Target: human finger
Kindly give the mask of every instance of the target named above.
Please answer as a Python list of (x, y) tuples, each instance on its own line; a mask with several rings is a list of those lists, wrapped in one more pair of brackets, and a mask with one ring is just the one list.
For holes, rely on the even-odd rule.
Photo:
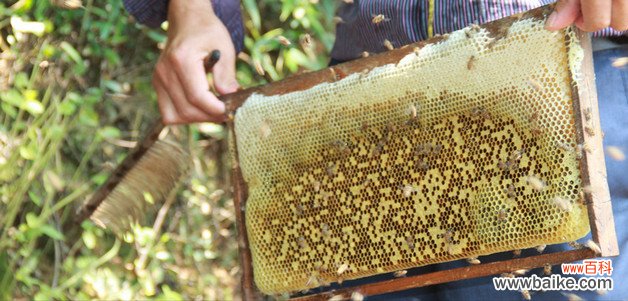
[(580, 28), (585, 31), (592, 32), (600, 30), (605, 28), (609, 26), (611, 22), (611, 16), (612, 0), (582, 0), (581, 7), (583, 18), (583, 24)]
[(176, 109), (172, 103), (172, 101), (169, 96), (157, 74), (154, 74), (152, 83), (157, 95), (158, 104), (162, 119), (162, 122), (167, 125), (181, 123), (182, 121), (179, 117), (177, 113)]
[(204, 112), (192, 104), (187, 100), (180, 80), (175, 72), (164, 63), (158, 63), (156, 70), (156, 73), (163, 84), (164, 89), (166, 90), (177, 112), (177, 114), (183, 122), (189, 123), (194, 122), (208, 121), (212, 120), (212, 116)]
[(178, 79), (181, 84), (180, 86), (187, 102), (188, 102), (208, 115), (213, 116), (219, 116), (224, 114), (225, 108), (224, 104), (216, 96), (210, 92), (208, 83), (203, 63), (204, 55), (196, 54), (189, 54), (180, 50), (172, 52), (168, 59), (173, 67)]
[(614, 29), (619, 31), (623, 31), (628, 30), (628, 0), (613, 0), (612, 5), (611, 22), (610, 26)]
[(570, 25), (577, 19), (580, 14), (580, 0), (559, 0), (556, 4), (554, 10), (550, 15), (546, 21), (545, 28), (549, 30), (557, 30), (562, 29)]
[(226, 94), (236, 92), (239, 87), (236, 78), (235, 59), (236, 61), (235, 51), (226, 51), (222, 58), (215, 64), (212, 70), (213, 74), (214, 81), (214, 85), (219, 94)]

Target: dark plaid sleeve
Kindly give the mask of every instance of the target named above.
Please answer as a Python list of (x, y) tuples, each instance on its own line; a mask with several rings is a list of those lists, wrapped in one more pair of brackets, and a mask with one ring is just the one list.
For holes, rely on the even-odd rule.
[[(244, 30), (241, 15), (239, 0), (212, 0), (213, 9), (217, 17), (223, 22), (230, 34), (237, 53), (243, 49), (243, 44)], [(157, 27), (167, 19), (168, 0), (123, 0), (126, 10), (132, 15), (141, 23), (151, 27)]]

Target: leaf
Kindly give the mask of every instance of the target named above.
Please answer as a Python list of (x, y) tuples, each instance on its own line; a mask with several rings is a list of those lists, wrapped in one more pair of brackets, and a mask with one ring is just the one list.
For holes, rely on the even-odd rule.
[(64, 240), (64, 237), (62, 233), (61, 233), (56, 229), (52, 226), (48, 224), (44, 224), (46, 225), (43, 225), (39, 228), (42, 233), (56, 240)]
[(81, 124), (93, 127), (97, 127), (99, 124), (99, 117), (97, 113), (95, 112), (93, 108), (89, 107), (84, 107), (80, 110), (79, 117), (79, 121)]
[(98, 131), (98, 135), (104, 138), (114, 139), (119, 138), (121, 134), (119, 129), (114, 127), (108, 126), (106, 126), (104, 127)]
[(36, 204), (39, 207), (41, 207), (42, 201), (41, 197), (34, 192), (33, 191), (29, 191), (28, 194), (32, 202)]
[(38, 151), (37, 145), (35, 141), (34, 141), (30, 143), (29, 144), (20, 146), (19, 151), (21, 157), (27, 160), (33, 160), (37, 157)]
[(43, 105), (38, 101), (36, 100), (26, 100), (23, 104), (22, 108), (28, 112), (32, 115), (38, 115), (42, 113), (43, 113), (44, 109)]
[(57, 106), (57, 109), (62, 115), (67, 116), (74, 114), (74, 113), (76, 110), (76, 105), (70, 101), (66, 100)]
[(96, 244), (96, 237), (92, 231), (86, 231), (82, 233), (82, 238), (85, 245), (90, 250), (95, 248)]
[(70, 44), (65, 41), (64, 41), (60, 43), (60, 45), (61, 49), (76, 63), (81, 65), (83, 64), (83, 60), (79, 52)]
[(261, 19), (258, 6), (257, 7), (257, 2), (253, 0), (243, 0), (242, 3), (253, 24), (254, 28), (258, 30), (258, 31), (261, 30)]
[(28, 213), (27, 213), (25, 217), (26, 221), (26, 225), (27, 224), (29, 228), (34, 229), (38, 228), (40, 226), (40, 222), (39, 219), (34, 213), (30, 212)]

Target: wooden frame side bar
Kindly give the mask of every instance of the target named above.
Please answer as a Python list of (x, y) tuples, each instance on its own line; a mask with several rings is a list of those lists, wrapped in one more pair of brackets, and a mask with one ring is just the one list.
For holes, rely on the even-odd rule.
[(583, 145), (581, 165), (581, 172), (583, 184), (587, 188), (583, 190), (584, 201), (587, 205), (590, 225), (593, 240), (601, 247), (601, 256), (607, 257), (619, 255), (619, 250), (615, 230), (610, 193), (608, 188), (603, 144), (596, 89), (590, 36), (585, 32), (575, 29), (584, 52), (580, 73), (572, 76), (576, 81), (572, 88), (572, 94), (576, 119), (576, 128), (578, 139)]

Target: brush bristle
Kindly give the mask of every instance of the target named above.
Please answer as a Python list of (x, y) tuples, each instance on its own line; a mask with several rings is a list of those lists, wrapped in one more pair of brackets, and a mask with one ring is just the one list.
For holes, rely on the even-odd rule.
[(111, 229), (114, 233), (120, 233), (130, 228), (131, 225), (139, 221), (146, 211), (147, 206), (152, 206), (151, 202), (160, 203), (172, 190), (189, 169), (189, 156), (178, 144), (168, 141), (157, 141), (129, 172), (89, 218), (100, 227)]

